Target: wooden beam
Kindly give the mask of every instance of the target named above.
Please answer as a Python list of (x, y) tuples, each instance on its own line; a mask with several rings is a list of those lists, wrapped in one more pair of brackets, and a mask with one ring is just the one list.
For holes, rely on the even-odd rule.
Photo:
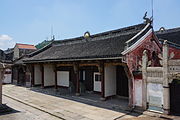
[(80, 63), (79, 65), (80, 67), (85, 66), (99, 66), (98, 63)]
[(63, 66), (73, 66), (73, 64), (71, 64), (67, 63), (69, 64), (63, 63), (55, 65), (58, 67)]
[(126, 63), (116, 62), (111, 62), (109, 63), (105, 63), (105, 66), (109, 66), (111, 65), (118, 66), (116, 65), (126, 66)]

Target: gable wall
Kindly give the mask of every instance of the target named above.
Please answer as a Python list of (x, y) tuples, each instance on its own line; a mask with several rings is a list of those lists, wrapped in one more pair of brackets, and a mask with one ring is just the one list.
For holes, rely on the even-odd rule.
[[(152, 31), (151, 33), (149, 33), (145, 39), (140, 42), (135, 49), (126, 54), (126, 60), (129, 70), (132, 75), (132, 86), (129, 86), (130, 93), (132, 104), (136, 104), (134, 105), (143, 107), (143, 99), (142, 95), (143, 93), (142, 89), (143, 89), (142, 75), (141, 70), (142, 72), (142, 61), (143, 51), (146, 50), (147, 50), (148, 55), (148, 59), (151, 60), (151, 65), (149, 66), (161, 66), (159, 62), (157, 55), (162, 52), (161, 51), (159, 47), (154, 40), (153, 42), (152, 39), (158, 40), (157, 39)], [(152, 54), (154, 50), (156, 54), (155, 60), (154, 58), (153, 60)], [(141, 72), (137, 74), (133, 74), (134, 71), (139, 71)], [(136, 96), (137, 95), (139, 96)]]
[[(157, 44), (153, 41), (151, 41), (151, 39), (153, 35), (153, 33), (152, 33), (148, 35), (142, 43), (140, 43), (141, 45), (134, 50), (128, 53), (126, 56), (127, 63), (129, 68), (131, 72), (136, 71), (141, 71), (141, 68), (143, 52), (145, 50), (147, 50), (149, 54), (148, 53), (148, 58), (151, 59), (152, 59), (152, 53), (154, 50), (157, 54), (157, 56), (160, 52), (160, 49)], [(159, 63), (155, 63), (155, 64), (157, 67)], [(154, 62), (156, 62), (155, 60)]]

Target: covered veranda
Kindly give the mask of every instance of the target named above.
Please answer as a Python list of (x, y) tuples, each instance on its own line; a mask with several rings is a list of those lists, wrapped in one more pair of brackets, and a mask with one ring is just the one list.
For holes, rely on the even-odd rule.
[[(54, 87), (56, 91), (60, 91), (61, 94), (72, 94), (73, 92), (73, 95), (79, 96), (91, 99), (94, 98), (99, 98), (99, 100), (104, 100), (113, 101), (114, 98), (122, 98), (126, 101), (128, 102), (129, 96), (129, 82), (127, 73), (126, 68), (127, 68), (126, 64), (121, 62), (121, 59), (109, 59), (107, 60), (86, 60), (88, 61), (83, 60), (83, 61), (53, 62), (46, 63), (32, 64), (33, 68), (32, 79), (31, 83), (33, 87), (34, 86), (40, 85), (42, 87), (40, 88), (45, 88)], [(34, 84), (37, 83), (39, 84)]]

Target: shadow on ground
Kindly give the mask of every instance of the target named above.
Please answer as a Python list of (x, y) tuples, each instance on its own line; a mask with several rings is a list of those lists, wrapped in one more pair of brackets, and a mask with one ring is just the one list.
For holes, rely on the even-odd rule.
[(16, 110), (10, 107), (5, 104), (1, 104), (3, 105), (0, 105), (0, 116), (3, 115), (11, 114), (19, 112), (19, 111)]

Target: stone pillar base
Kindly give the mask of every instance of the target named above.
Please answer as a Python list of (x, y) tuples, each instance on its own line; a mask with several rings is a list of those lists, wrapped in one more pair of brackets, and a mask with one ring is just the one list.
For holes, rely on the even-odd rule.
[(105, 101), (107, 99), (103, 97), (100, 98), (101, 101)]
[(30, 82), (26, 82), (26, 87), (31, 87), (31, 83)]
[(79, 96), (80, 96), (80, 93), (77, 93), (74, 95)]
[(55, 92), (59, 92), (59, 89), (57, 88), (55, 88)]
[(163, 114), (168, 115), (170, 114), (170, 110), (168, 109), (164, 109)]

